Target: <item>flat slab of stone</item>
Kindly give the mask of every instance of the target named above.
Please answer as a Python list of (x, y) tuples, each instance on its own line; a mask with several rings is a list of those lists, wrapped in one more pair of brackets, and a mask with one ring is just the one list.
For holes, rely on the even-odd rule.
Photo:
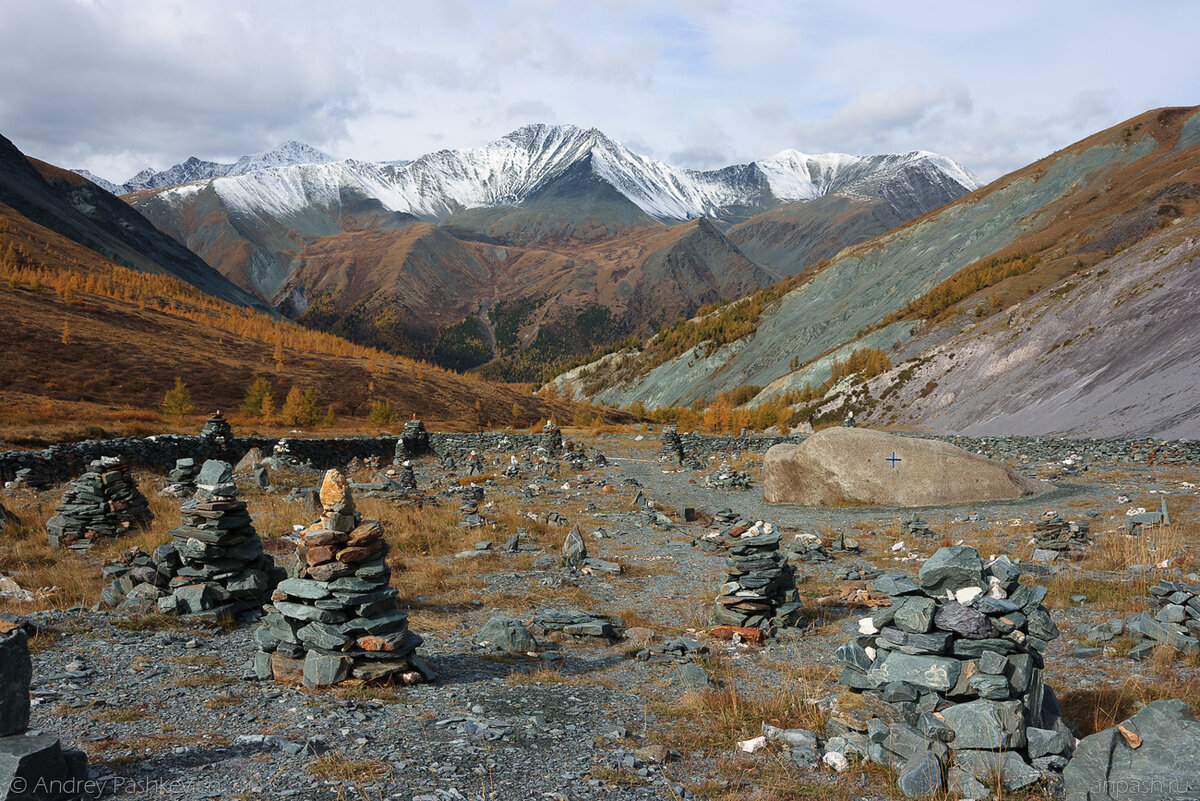
[(775, 503), (789, 503), (814, 506), (879, 506), (916, 507), (1014, 499), (1055, 489), (1051, 483), (1022, 477), (1006, 465), (969, 452), (945, 442), (904, 437), (864, 428), (828, 428), (809, 437), (800, 445), (776, 444), (765, 454), (763, 470), (764, 501)]

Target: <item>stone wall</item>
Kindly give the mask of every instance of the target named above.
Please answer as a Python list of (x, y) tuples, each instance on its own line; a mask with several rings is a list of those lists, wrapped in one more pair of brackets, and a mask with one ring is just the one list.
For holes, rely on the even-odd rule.
[[(91, 461), (102, 456), (119, 456), (134, 467), (167, 472), (179, 458), (218, 459), (236, 464), (251, 447), (258, 447), (268, 454), (280, 438), (258, 437), (239, 437), (224, 447), (196, 435), (159, 435), (148, 437), (129, 437), (58, 444), (39, 451), (0, 451), (0, 482), (13, 480), (18, 470), (28, 467), (54, 484), (82, 474)], [(1200, 441), (1065, 439), (1030, 437), (974, 437), (946, 436), (934, 437), (990, 457), (1012, 462), (1062, 460), (1075, 454), (1084, 462), (1121, 462), (1171, 464), (1200, 464)], [(337, 438), (286, 438), (291, 453), (302, 461), (310, 461), (320, 470), (343, 465), (351, 459), (375, 456), (389, 464), (394, 454), (397, 436)], [(708, 436), (692, 432), (679, 435), (688, 455), (702, 456), (741, 451), (762, 452), (777, 443), (801, 443), (806, 435), (776, 436)], [(531, 449), (542, 443), (541, 434), (485, 432), (481, 433), (430, 433), (434, 450), (505, 449)]]

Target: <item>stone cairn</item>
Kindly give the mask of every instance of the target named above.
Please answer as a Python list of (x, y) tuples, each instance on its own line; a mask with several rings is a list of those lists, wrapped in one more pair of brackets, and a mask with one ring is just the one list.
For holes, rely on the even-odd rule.
[(927, 521), (914, 512), (911, 517), (904, 518), (901, 522), (901, 536), (910, 537), (916, 537), (924, 539), (933, 539), (938, 536)]
[(195, 496), (181, 506), (181, 526), (171, 530), (173, 543), (159, 546), (149, 558), (138, 552), (123, 560), (131, 569), (106, 589), (105, 601), (131, 610), (156, 608), (162, 613), (186, 615), (208, 614), (219, 617), (233, 617), (260, 607), (268, 601), (272, 590), (284, 576), (270, 555), (264, 553), (261, 540), (253, 525), (245, 501), (239, 499), (231, 464), (207, 459), (198, 474)]
[(548, 420), (541, 429), (542, 437), (540, 447), (544, 449), (551, 454), (557, 454), (563, 451), (564, 445), (561, 430), (552, 420)]
[(1090, 528), (1087, 522), (1068, 521), (1062, 514), (1049, 509), (1041, 517), (1033, 536), (1036, 548), (1059, 553), (1082, 550), (1090, 543)]
[[(32, 668), (26, 631), (0, 620), (0, 798), (21, 801), (28, 799), (79, 797), (85, 795), (89, 774), (87, 756), (83, 751), (62, 748), (59, 738), (46, 733), (29, 733)], [(39, 787), (61, 788), (61, 793), (36, 791)]]
[(433, 672), (414, 652), (423, 639), (408, 629), (407, 613), (397, 608), (397, 590), (389, 585), (390, 575), (382, 526), (378, 521), (364, 520), (355, 509), (348, 480), (336, 469), (326, 472), (320, 495), (323, 511), (320, 520), (301, 533), (302, 543), (289, 563), (288, 578), (277, 586), (262, 626), (254, 634), (260, 649), (253, 660), (256, 677), (311, 687), (330, 686), (350, 679), (368, 681), (396, 679), (406, 684), (435, 679)]
[(1141, 641), (1126, 654), (1130, 658), (1139, 661), (1148, 657), (1158, 645), (1166, 645), (1186, 655), (1200, 655), (1200, 584), (1161, 580), (1149, 588), (1153, 610), (1133, 614), (1124, 619), (1113, 618), (1083, 629), (1080, 634), (1086, 639), (1101, 643), (1108, 642), (1125, 632)]
[(462, 488), (463, 503), (460, 507), (461, 516), (460, 527), (469, 528), (481, 527), (486, 522), (479, 512), (479, 507), (485, 496), (485, 488), (474, 483)]
[(395, 481), (399, 486), (401, 490), (407, 493), (415, 493), (419, 491), (414, 469), (410, 461), (405, 460), (400, 463), (401, 469)]
[(889, 595), (891, 604), (859, 622), (860, 637), (839, 647), (834, 656), (843, 667), (839, 681), (848, 688), (835, 704), (829, 730), (834, 736), (826, 749), (844, 754), (855, 753), (898, 770), (900, 789), (910, 798), (948, 789), (958, 797), (987, 797), (996, 778), (1012, 792), (1065, 767), (1074, 741), (1061, 718), (1054, 692), (1042, 682), (1043, 650), (1060, 634), (1043, 603), (1045, 587), (1018, 584), (1019, 571), (1004, 557), (984, 564), (974, 547), (941, 547), (921, 568), (915, 581), (901, 574), (879, 575), (874, 588)]
[(168, 497), (185, 498), (195, 493), (196, 489), (195, 481), (201, 469), (193, 458), (182, 458), (176, 460), (175, 466), (168, 474), (167, 478), (170, 483), (158, 494)]
[(204, 439), (220, 446), (230, 445), (234, 439), (232, 428), (224, 417), (222, 412), (218, 410), (208, 417), (200, 432), (200, 436)]
[(713, 619), (716, 624), (759, 629), (769, 636), (778, 628), (790, 626), (796, 622), (801, 605), (792, 569), (779, 549), (781, 536), (774, 524), (759, 520), (743, 531), (739, 525), (731, 530), (728, 539), (727, 577), (713, 606)]
[(408, 460), (431, 453), (432, 449), (429, 435), (425, 428), (423, 423), (414, 416), (411, 420), (406, 422), (396, 445), (393, 464), (399, 465)]
[(48, 541), (53, 548), (65, 546), (77, 551), (89, 550), (96, 539), (121, 535), (132, 529), (146, 528), (153, 518), (146, 499), (137, 486), (126, 463), (118, 458), (105, 457), (91, 463), (89, 470), (71, 484), (56, 509), (58, 513), (47, 522)]
[(685, 457), (683, 445), (675, 424), (667, 424), (662, 430), (660, 438), (660, 446), (657, 459), (661, 462), (673, 461), (681, 465)]

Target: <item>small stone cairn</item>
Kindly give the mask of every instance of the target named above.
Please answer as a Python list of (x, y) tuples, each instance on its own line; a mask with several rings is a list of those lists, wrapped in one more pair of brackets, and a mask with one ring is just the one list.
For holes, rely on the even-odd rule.
[[(198, 474), (195, 496), (181, 506), (181, 525), (171, 531), (173, 542), (157, 547), (151, 557), (137, 550), (119, 561), (130, 569), (118, 577), (103, 593), (105, 602), (132, 611), (158, 611), (169, 614), (233, 617), (267, 604), (272, 590), (284, 577), (282, 569), (276, 567), (271, 556), (265, 553), (244, 501), (239, 499), (230, 463), (207, 459)], [(110, 565), (106, 572), (112, 573), (118, 565)]]
[(71, 484), (56, 509), (59, 513), (47, 521), (48, 541), (52, 547), (68, 547), (79, 552), (90, 549), (95, 540), (106, 537), (117, 537), (132, 529), (139, 529), (148, 526), (153, 518), (146, 499), (139, 490), (126, 463), (118, 458), (106, 457), (91, 463), (89, 470)]
[(467, 528), (475, 528), (483, 526), (486, 521), (479, 513), (479, 507), (485, 496), (485, 488), (472, 483), (462, 489), (463, 504), (459, 507), (462, 518), (460, 522), (460, 527)]
[(397, 441), (393, 463), (398, 465), (408, 460), (431, 453), (432, 449), (429, 436), (422, 421), (414, 417), (406, 422), (400, 436)]
[(908, 517), (904, 518), (901, 522), (901, 532), (902, 536), (911, 537), (916, 537), (924, 539), (934, 539), (938, 536), (932, 528), (929, 522), (915, 513)]
[(232, 428), (219, 409), (207, 418), (201, 430), (200, 435), (203, 439), (222, 447), (232, 444), (234, 437)]
[(984, 564), (974, 547), (942, 547), (921, 567), (916, 581), (899, 573), (878, 576), (874, 588), (889, 595), (892, 604), (859, 621), (860, 637), (839, 647), (834, 656), (843, 667), (839, 682), (848, 688), (834, 705), (827, 750), (844, 754), (856, 753), (898, 770), (900, 789), (909, 797), (941, 792), (948, 787), (955, 797), (988, 797), (995, 778), (1010, 792), (1032, 784), (1064, 768), (1074, 741), (1061, 718), (1054, 692), (1042, 682), (1043, 650), (1060, 634), (1043, 604), (1045, 587), (1018, 584), (1019, 571), (1004, 557)]
[(660, 437), (660, 445), (658, 456), (659, 462), (674, 462), (681, 465), (685, 459), (685, 454), (682, 442), (675, 424), (667, 424), (662, 430)]
[(739, 526), (731, 530), (728, 539), (727, 577), (713, 606), (713, 619), (716, 624), (760, 629), (769, 636), (779, 628), (791, 626), (796, 622), (801, 605), (792, 569), (779, 549), (781, 536), (774, 524), (760, 520), (744, 530)]
[[(0, 798), (13, 801), (30, 799), (78, 797), (84, 795), (89, 775), (87, 756), (83, 751), (62, 748), (59, 738), (49, 734), (29, 732), (32, 667), (26, 631), (0, 619)], [(39, 787), (63, 787), (62, 794), (24, 793), (22, 787), (32, 791)], [(75, 793), (68, 792), (74, 786)]]
[(406, 684), (435, 679), (435, 675), (415, 652), (423, 639), (408, 629), (408, 613), (397, 608), (397, 590), (389, 585), (390, 569), (386, 563), (387, 547), (379, 521), (363, 520), (355, 509), (348, 479), (337, 469), (326, 472), (320, 495), (323, 511), (321, 518), (302, 533), (302, 545), (292, 558), (286, 579), (276, 589), (263, 624), (255, 634), (260, 649), (253, 658), (256, 677), (311, 687), (331, 686), (347, 680), (376, 681), (396, 679)]
[(395, 481), (399, 486), (401, 490), (407, 493), (415, 493), (419, 491), (414, 469), (410, 461), (405, 460), (400, 463), (401, 469)]
[(167, 497), (185, 498), (194, 494), (196, 490), (195, 482), (201, 468), (193, 458), (182, 458), (176, 460), (175, 466), (168, 474), (167, 478), (170, 483), (158, 494)]
[(1187, 655), (1200, 654), (1200, 584), (1166, 580), (1161, 580), (1149, 588), (1153, 610), (1133, 614), (1124, 619), (1113, 618), (1084, 629), (1080, 634), (1086, 639), (1104, 643), (1126, 632), (1141, 641), (1126, 654), (1130, 659), (1141, 660), (1147, 658), (1158, 645), (1165, 645)]
[(561, 430), (552, 420), (548, 420), (541, 429), (542, 439), (540, 446), (550, 454), (557, 454), (563, 452), (564, 446)]
[(1069, 521), (1061, 514), (1052, 510), (1047, 510), (1041, 517), (1033, 536), (1036, 548), (1059, 553), (1083, 550), (1091, 543), (1089, 523)]

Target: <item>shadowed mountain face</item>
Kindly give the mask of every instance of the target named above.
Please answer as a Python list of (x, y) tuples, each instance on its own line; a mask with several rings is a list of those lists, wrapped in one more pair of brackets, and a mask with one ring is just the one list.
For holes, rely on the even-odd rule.
[[(1095, 135), (879, 237), (845, 250), (762, 311), (748, 336), (663, 357), (632, 354), (617, 378), (612, 360), (558, 379), (605, 403), (685, 404), (748, 384), (764, 387), (751, 404), (761, 404), (808, 385), (817, 388), (830, 378), (831, 362), (863, 348), (885, 349), (894, 368), (863, 387), (845, 386), (821, 402), (793, 406), (799, 415), (838, 420), (852, 407), (866, 423), (905, 425), (975, 433), (1070, 433), (1200, 435), (1200, 413), (1185, 389), (1200, 379), (1200, 329), (1193, 325), (1198, 245), (1194, 218), (1200, 208), (1200, 109), (1183, 108), (1152, 111)], [(775, 226), (782, 242), (793, 232), (765, 216), (730, 230), (736, 242), (744, 229)], [(832, 220), (854, 221), (867, 212), (850, 201), (829, 201), (840, 205)], [(764, 259), (764, 236), (754, 246), (742, 239), (744, 251)]]
[[(550, 363), (655, 327), (801, 270), (808, 263), (959, 195), (976, 185), (971, 175), (949, 159), (926, 153), (863, 157), (786, 153), (758, 162), (705, 172), (682, 170), (633, 153), (597, 131), (535, 124), (475, 150), (442, 151), (405, 163), (322, 162), (285, 164), (131, 193), (126, 200), (234, 282), (297, 320), (359, 340), (462, 369), (488, 362), (495, 377), (529, 380), (541, 375), (513, 361), (534, 359), (543, 371)], [(739, 245), (723, 233), (731, 222), (748, 221)], [(771, 208), (777, 222), (756, 217)], [(799, 238), (780, 229), (800, 229)]]
[(31, 221), (59, 234), (120, 265), (145, 272), (173, 275), (208, 294), (236, 304), (266, 309), (266, 305), (257, 297), (240, 289), (172, 237), (166, 236), (140, 214), (118, 198), (78, 175), (26, 157), (8, 140), (0, 136), (0, 202)]

